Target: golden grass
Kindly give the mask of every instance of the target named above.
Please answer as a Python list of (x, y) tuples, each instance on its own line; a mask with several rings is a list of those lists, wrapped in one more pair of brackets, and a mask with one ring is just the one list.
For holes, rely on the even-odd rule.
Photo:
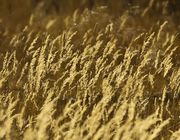
[[(114, 11), (110, 11), (105, 7), (96, 7), (92, 11), (86, 10), (82, 11), (77, 9), (71, 14), (69, 13), (64, 15), (55, 13), (37, 15), (37, 12), (42, 12), (43, 8), (38, 11), (32, 10), (30, 4), (30, 0), (26, 4), (30, 10), (29, 16), (25, 15), (24, 22), (17, 27), (7, 23), (7, 19), (0, 15), (0, 76), (0, 139), (15, 139), (36, 140), (56, 139), (75, 140), (80, 139), (87, 140), (92, 139), (97, 140), (101, 139), (106, 140), (114, 139), (115, 140), (140, 140), (169, 139), (175, 140), (179, 139), (180, 129), (180, 111), (179, 107), (180, 91), (180, 51), (178, 29), (176, 22), (167, 15), (162, 20), (151, 19), (152, 10), (154, 1), (151, 1), (147, 7), (140, 7), (138, 15), (131, 15), (130, 10), (126, 7), (121, 10), (120, 16), (115, 16)], [(178, 12), (173, 15), (178, 15)]]

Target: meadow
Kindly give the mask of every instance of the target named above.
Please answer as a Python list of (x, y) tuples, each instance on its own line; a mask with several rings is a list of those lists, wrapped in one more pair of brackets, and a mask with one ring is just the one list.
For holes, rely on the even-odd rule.
[(123, 0), (99, 0), (95, 1), (87, 0), (64, 0), (60, 1), (54, 0), (50, 1), (46, 0), (1, 0), (0, 3), (0, 140), (93, 140), (180, 140), (180, 38), (179, 34), (180, 28), (180, 5), (178, 0), (148, 0), (150, 1), (140, 0), (129, 1)]

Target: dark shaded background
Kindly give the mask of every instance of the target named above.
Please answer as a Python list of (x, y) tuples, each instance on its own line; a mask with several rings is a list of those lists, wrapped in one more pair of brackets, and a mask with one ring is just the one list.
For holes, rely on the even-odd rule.
[(41, 21), (43, 19), (48, 16), (52, 15), (62, 17), (62, 18), (66, 16), (67, 15), (72, 14), (77, 8), (81, 12), (83, 12), (86, 8), (90, 10), (96, 10), (98, 6), (99, 7), (106, 6), (106, 12), (110, 13), (111, 15), (116, 17), (117, 16), (122, 15), (123, 11), (128, 11), (135, 15), (132, 16), (142, 16), (142, 11), (146, 9), (146, 13), (143, 16), (147, 16), (151, 19), (159, 20), (163, 20), (167, 18), (171, 18), (176, 25), (178, 26), (180, 22), (180, 0), (1, 0), (0, 3), (0, 22), (1, 26), (14, 30), (14, 28), (21, 28), (28, 24), (32, 14), (37, 15), (37, 20)]

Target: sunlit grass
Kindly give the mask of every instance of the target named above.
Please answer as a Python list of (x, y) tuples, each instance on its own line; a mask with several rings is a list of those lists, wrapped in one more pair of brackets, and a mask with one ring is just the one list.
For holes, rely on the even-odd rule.
[[(0, 15), (0, 127), (0, 139), (25, 139), (29, 140), (34, 139), (63, 139), (67, 140), (88, 139), (121, 139), (125, 140), (136, 139), (146, 140), (161, 139), (170, 139), (175, 140), (179, 138), (179, 118), (180, 112), (179, 108), (180, 78), (180, 51), (178, 29), (177, 23), (172, 16), (178, 16), (178, 10), (172, 15), (158, 13), (164, 18), (158, 19), (159, 15), (154, 16), (153, 10), (163, 9), (163, 5), (160, 1), (159, 9), (155, 6), (152, 0), (147, 6), (143, 6), (143, 2), (139, 2), (140, 7), (132, 5), (122, 8), (120, 11), (117, 6), (110, 2), (110, 8), (97, 2), (91, 10), (86, 9), (86, 3), (79, 8), (69, 1), (67, 1), (70, 11), (63, 14), (61, 12), (55, 11), (52, 5), (46, 5), (49, 11), (45, 13), (45, 7), (38, 5), (32, 8), (32, 1), (22, 2), (24, 8), (17, 10), (18, 5), (15, 0), (11, 3), (16, 12), (14, 15), (18, 16), (11, 19), (5, 15), (12, 16), (6, 11)], [(2, 1), (4, 6), (8, 5), (8, 1)], [(116, 5), (123, 6), (123, 0)], [(27, 8), (29, 12), (22, 13)], [(1, 6), (0, 10), (4, 11)]]

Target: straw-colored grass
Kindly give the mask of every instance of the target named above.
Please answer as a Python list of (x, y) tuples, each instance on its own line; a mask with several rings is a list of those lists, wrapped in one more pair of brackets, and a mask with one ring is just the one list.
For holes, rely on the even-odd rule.
[[(127, 6), (125, 1), (122, 0), (118, 2), (114, 0), (116, 4), (109, 2), (109, 7), (103, 6), (101, 2), (97, 2), (92, 9), (84, 9), (88, 5), (87, 1), (78, 5), (69, 1), (61, 1), (67, 5), (63, 8), (59, 5), (59, 13), (52, 4), (42, 3), (32, 5), (32, 0), (22, 1), (18, 1), (2, 0), (0, 8), (1, 13), (0, 16), (0, 139), (24, 140), (44, 140), (48, 139), (65, 140), (112, 140), (139, 140), (170, 139), (175, 140), (180, 138), (180, 108), (179, 104), (180, 96), (180, 44), (178, 22), (175, 17), (179, 17), (178, 5), (176, 11), (172, 14), (168, 12), (168, 1), (156, 2), (152, 0), (145, 6), (143, 1)], [(10, 4), (14, 14), (8, 12), (6, 8)], [(21, 3), (22, 10), (18, 8)], [(79, 5), (80, 9), (76, 9)]]

